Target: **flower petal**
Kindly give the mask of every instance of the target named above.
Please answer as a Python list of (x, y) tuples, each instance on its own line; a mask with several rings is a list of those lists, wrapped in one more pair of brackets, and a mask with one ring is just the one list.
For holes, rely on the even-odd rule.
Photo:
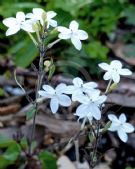
[(111, 72), (109, 71), (105, 73), (103, 77), (104, 80), (108, 80), (112, 78)]
[(93, 89), (98, 87), (97, 83), (93, 82), (90, 82), (83, 84), (83, 87), (89, 89)]
[(81, 87), (83, 84), (83, 82), (81, 78), (77, 77), (73, 79), (73, 84), (77, 87)]
[(113, 114), (109, 114), (108, 117), (109, 120), (115, 123), (119, 123), (120, 125), (120, 122), (118, 118), (114, 115)]
[(113, 132), (118, 130), (118, 128), (120, 125), (118, 123), (112, 122), (110, 128), (109, 126), (108, 130)]
[(110, 71), (110, 65), (106, 63), (101, 63), (97, 65), (104, 70), (108, 71), (109, 69)]
[(127, 133), (129, 133), (134, 132), (134, 128), (133, 125), (132, 125), (129, 123), (124, 123), (124, 126), (123, 124), (122, 129)]
[(74, 32), (78, 30), (79, 24), (74, 20), (70, 22), (69, 28), (73, 31), (74, 31)]
[(65, 92), (67, 88), (66, 84), (62, 83), (61, 83), (58, 85), (57, 86), (55, 89), (57, 94), (60, 94)]
[(16, 25), (16, 26), (9, 28), (6, 32), (6, 36), (8, 36), (12, 35), (16, 33), (20, 30), (20, 25)]
[(119, 74), (122, 75), (131, 75), (133, 73), (128, 69), (120, 69)]
[(47, 85), (43, 85), (42, 88), (49, 94), (55, 94), (55, 91), (51, 86)]
[(39, 90), (38, 93), (40, 96), (47, 98), (52, 98), (52, 95), (51, 95), (46, 92), (42, 90)]
[(82, 30), (78, 30), (77, 33), (77, 35), (80, 40), (84, 40), (88, 39), (88, 35), (87, 32), (86, 32)]
[(16, 18), (10, 17), (8, 18), (7, 18), (3, 20), (3, 24), (7, 26), (8, 27), (14, 27), (17, 23), (17, 22)]
[(43, 14), (44, 10), (40, 8), (33, 8), (33, 11), (34, 15), (41, 16)]
[(58, 26), (57, 29), (59, 32), (66, 34), (71, 34), (71, 30), (67, 28), (62, 26)]
[(91, 104), (90, 109), (93, 116), (96, 120), (100, 120), (101, 118), (101, 112), (98, 107), (94, 104)]
[(116, 72), (114, 73), (112, 73), (112, 78), (115, 83), (119, 83), (120, 79), (120, 75)]
[(61, 39), (70, 39), (71, 38), (71, 34), (65, 34), (67, 33), (63, 34), (65, 33), (61, 33), (57, 36)]
[(122, 67), (122, 63), (118, 60), (113, 60), (110, 64), (110, 65), (112, 68), (121, 69)]
[(119, 120), (121, 123), (125, 123), (127, 119), (124, 113), (123, 113), (119, 116)]
[(71, 100), (69, 96), (62, 94), (58, 96), (58, 98), (59, 104), (65, 107), (67, 107), (71, 105)]
[(59, 107), (58, 99), (55, 97), (53, 98), (52, 98), (50, 102), (50, 106), (52, 113), (56, 113)]
[(80, 104), (82, 105), (78, 106), (78, 108), (76, 110), (76, 114), (75, 115), (79, 116), (79, 120), (81, 118), (87, 117), (87, 114), (89, 114), (89, 110), (88, 105)]
[(58, 14), (56, 12), (52, 11), (48, 11), (47, 14), (47, 19), (50, 19), (56, 16)]
[(25, 16), (24, 12), (17, 12), (16, 17), (16, 18), (19, 23), (23, 21), (25, 21)]
[(107, 96), (103, 95), (101, 96), (99, 96), (97, 100), (94, 102), (98, 105), (99, 105), (105, 102), (107, 98)]
[(68, 85), (70, 86), (67, 86), (65, 91), (62, 93), (69, 94), (73, 94), (75, 92), (76, 88), (76, 87), (72, 85)]
[(74, 36), (72, 36), (71, 39), (71, 41), (76, 49), (79, 50), (81, 50), (82, 46), (82, 44), (80, 40)]
[(117, 132), (119, 137), (123, 142), (127, 142), (128, 138), (128, 135), (121, 129), (120, 128)]
[(51, 19), (51, 20), (48, 21), (48, 27), (49, 29), (49, 25), (53, 27), (56, 27), (57, 25), (57, 21)]

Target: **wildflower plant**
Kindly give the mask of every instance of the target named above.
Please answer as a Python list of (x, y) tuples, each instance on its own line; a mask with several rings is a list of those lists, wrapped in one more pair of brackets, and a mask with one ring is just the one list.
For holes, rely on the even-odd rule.
[[(102, 111), (106, 103), (108, 94), (112, 85), (112, 82), (116, 83), (116, 84), (120, 82), (120, 75), (130, 75), (133, 73), (131, 71), (122, 67), (122, 63), (117, 60), (111, 61), (110, 65), (106, 63), (100, 63), (98, 66), (106, 72), (103, 78), (105, 80), (109, 80), (109, 82), (105, 92), (98, 90), (98, 84), (94, 82), (88, 82), (84, 83), (80, 77), (73, 78), (72, 84), (68, 85), (64, 84), (65, 83), (58, 84), (55, 88), (50, 85), (46, 84), (43, 80), (45, 75), (44, 62), (46, 59), (46, 52), (48, 48), (52, 47), (62, 39), (65, 40), (71, 39), (72, 43), (77, 50), (81, 50), (82, 46), (81, 41), (88, 39), (88, 34), (83, 30), (79, 29), (79, 24), (75, 21), (71, 21), (68, 28), (62, 26), (58, 26), (57, 21), (54, 19), (57, 14), (53, 11), (49, 11), (47, 12), (42, 9), (38, 8), (34, 8), (31, 13), (25, 14), (22, 12), (17, 12), (16, 17), (10, 17), (3, 20), (3, 24), (9, 28), (6, 32), (6, 36), (9, 36), (19, 32), (21, 30), (26, 31), (39, 51), (40, 55), (39, 60), (39, 66), (37, 83), (37, 87), (35, 93), (35, 100), (32, 100), (32, 105), (35, 110), (33, 116), (33, 121), (31, 134), (29, 142), (29, 149), (28, 153), (32, 156), (32, 142), (34, 137), (35, 129), (35, 124), (36, 118), (38, 111), (38, 104), (41, 100), (45, 99), (49, 99), (51, 112), (54, 114), (59, 111), (59, 106), (68, 107), (73, 103), (71, 102), (77, 102), (78, 106), (74, 114), (82, 124), (79, 132), (89, 127), (90, 129), (88, 136), (94, 138), (91, 140), (90, 138), (91, 144), (93, 147), (90, 157), (92, 167), (95, 163), (95, 159), (97, 155), (97, 147), (99, 143), (102, 134), (106, 131), (116, 131), (121, 141), (126, 142), (128, 139), (127, 133), (130, 133), (134, 131), (134, 127), (130, 124), (126, 122), (126, 118), (125, 114), (121, 114), (119, 118), (114, 115), (110, 114), (108, 115), (109, 125), (105, 122), (103, 123), (103, 113)], [(46, 39), (53, 31), (58, 32), (58, 38), (53, 42), (45, 46)], [(54, 68), (53, 61), (46, 61), (47, 66), (47, 71), (54, 72)], [(15, 77), (18, 84), (22, 89), (25, 93), (25, 90), (19, 83)], [(31, 98), (27, 95), (28, 100)]]

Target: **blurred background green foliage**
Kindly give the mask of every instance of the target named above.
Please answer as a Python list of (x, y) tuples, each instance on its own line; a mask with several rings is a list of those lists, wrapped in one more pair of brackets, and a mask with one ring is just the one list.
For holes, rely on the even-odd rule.
[[(6, 17), (15, 16), (16, 12), (19, 11), (29, 12), (36, 7), (40, 7), (47, 11), (50, 10), (57, 12), (56, 20), (58, 21), (58, 25), (68, 26), (71, 20), (75, 20), (79, 22), (80, 26), (80, 29), (83, 29), (89, 33), (89, 39), (83, 43), (83, 49), (80, 51), (75, 50), (72, 44), (67, 41), (62, 41), (51, 50), (48, 54), (51, 57), (56, 61), (57, 70), (62, 71), (67, 73), (72, 71), (74, 75), (77, 73), (78, 69), (85, 68), (92, 74), (98, 73), (96, 64), (102, 61), (107, 61), (109, 54), (110, 50), (106, 44), (106, 41), (113, 41), (116, 37), (115, 31), (119, 28), (121, 23), (129, 25), (135, 25), (134, 12), (135, 14), (135, 7), (133, 3), (129, 0), (34, 0), (0, 0), (0, 12), (1, 20)], [(25, 68), (30, 66), (33, 61), (38, 57), (38, 52), (25, 32), (20, 32), (14, 36), (6, 37), (5, 32), (7, 28), (0, 21), (0, 30), (1, 28), (0, 37), (0, 58), (4, 57), (7, 58), (11, 57), (14, 62), (18, 66)], [(125, 36), (125, 40), (128, 41), (132, 34), (128, 34)], [(135, 49), (133, 46), (133, 52)], [(51, 40), (54, 38), (52, 36)], [(47, 40), (50, 41), (50, 39)]]

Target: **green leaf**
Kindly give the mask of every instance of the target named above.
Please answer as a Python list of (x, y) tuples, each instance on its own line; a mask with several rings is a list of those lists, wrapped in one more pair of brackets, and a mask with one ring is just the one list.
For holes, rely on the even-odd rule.
[(102, 131), (102, 133), (106, 132), (111, 125), (111, 121), (108, 121)]
[(102, 45), (100, 41), (96, 41), (89, 43), (89, 44), (84, 46), (84, 48), (86, 52), (87, 55), (91, 58), (99, 58), (103, 60), (105, 60), (107, 58), (107, 54), (109, 50), (108, 49), (107, 47)]
[(57, 169), (56, 159), (54, 155), (53, 154), (46, 151), (42, 151), (41, 153), (40, 151), (39, 158), (41, 160), (42, 164), (42, 169)]
[(23, 149), (27, 149), (28, 147), (28, 143), (26, 138), (24, 137), (23, 137), (20, 142), (20, 144)]
[(52, 64), (49, 69), (48, 81), (49, 80), (52, 78), (52, 77), (55, 71), (55, 66), (56, 65)]
[(0, 90), (0, 96), (4, 96), (4, 91), (1, 87)]
[(33, 109), (29, 109), (31, 110), (27, 112), (26, 115), (26, 120), (28, 120), (32, 119), (35, 113), (36, 109), (35, 108), (31, 108)]
[(31, 64), (33, 60), (37, 57), (38, 52), (35, 46), (31, 40), (30, 39), (26, 39), (18, 43), (11, 48), (10, 48), (9, 52), (14, 55), (15, 53), (15, 64), (18, 66), (25, 68)]

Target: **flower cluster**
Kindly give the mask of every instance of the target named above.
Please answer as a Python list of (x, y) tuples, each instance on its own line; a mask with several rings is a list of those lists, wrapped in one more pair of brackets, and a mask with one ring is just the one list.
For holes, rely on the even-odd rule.
[(47, 30), (51, 27), (56, 28), (56, 29), (59, 33), (58, 35), (59, 39), (71, 39), (71, 41), (77, 50), (80, 50), (82, 47), (81, 40), (85, 40), (88, 38), (88, 34), (85, 31), (81, 30), (78, 29), (79, 25), (76, 21), (71, 21), (71, 23), (69, 25), (69, 29), (65, 27), (61, 26), (58, 26), (57, 28), (57, 21), (53, 19), (57, 14), (53, 11), (49, 11), (47, 12), (40, 8), (34, 8), (31, 13), (24, 14), (24, 12), (17, 12), (16, 17), (10, 17), (3, 20), (3, 24), (7, 26), (8, 28), (8, 30), (6, 32), (6, 36), (12, 35), (16, 33), (22, 29), (23, 30), (30, 33), (39, 32), (40, 32), (40, 28), (44, 30), (47, 29)]
[[(70, 106), (74, 101), (78, 102), (79, 104), (74, 115), (78, 116), (78, 119), (83, 119), (84, 123), (87, 119), (92, 125), (93, 120), (100, 120), (102, 116), (101, 110), (104, 104), (107, 99), (106, 95), (109, 90), (112, 81), (115, 83), (119, 83), (120, 79), (120, 75), (124, 76), (133, 74), (129, 69), (122, 68), (122, 63), (117, 60), (113, 60), (110, 64), (104, 63), (100, 63), (99, 66), (102, 69), (107, 72), (103, 75), (104, 80), (110, 80), (107, 88), (105, 94), (102, 94), (98, 87), (97, 83), (91, 82), (84, 83), (82, 79), (78, 77), (74, 78), (71, 85), (67, 85), (62, 83), (58, 85), (54, 88), (48, 85), (43, 85), (41, 90), (38, 91), (39, 96), (43, 97), (50, 100), (50, 106), (52, 113), (56, 113), (59, 109), (59, 105), (66, 107)], [(16, 33), (21, 30), (27, 31), (31, 38), (36, 45), (38, 44), (34, 38), (31, 33), (36, 33), (38, 41), (40, 42), (41, 34), (43, 33), (47, 34), (50, 28), (51, 27), (58, 31), (58, 35), (59, 39), (70, 39), (76, 49), (79, 50), (83, 47), (81, 41), (88, 39), (88, 34), (83, 30), (79, 30), (79, 25), (75, 20), (71, 21), (68, 28), (61, 26), (57, 26), (57, 21), (53, 19), (57, 14), (53, 11), (49, 11), (47, 12), (40, 8), (34, 8), (31, 13), (24, 14), (24, 12), (17, 12), (15, 17), (10, 17), (3, 20), (3, 24), (9, 28), (6, 32), (6, 36), (12, 35)], [(107, 129), (110, 131), (117, 131), (119, 138), (124, 142), (126, 142), (128, 138), (127, 133), (130, 133), (134, 131), (134, 127), (130, 124), (126, 122), (126, 118), (125, 114), (121, 114), (119, 118), (111, 114), (107, 116), (111, 122), (111, 126)], [(71, 98), (68, 96), (71, 95)]]
[(71, 102), (70, 97), (64, 94), (70, 94), (72, 95), (71, 99), (73, 100), (71, 101), (77, 101), (80, 103), (81, 103), (77, 109), (75, 115), (79, 117), (79, 119), (86, 118), (90, 120), (92, 120), (94, 117), (96, 120), (100, 120), (101, 119), (101, 115), (100, 106), (105, 102), (107, 97), (104, 95), (100, 95), (100, 90), (96, 89), (98, 85), (94, 82), (83, 83), (82, 79), (81, 79), (78, 77), (77, 77), (73, 79), (73, 85), (66, 86), (65, 84), (59, 84), (55, 89), (55, 91), (51, 86), (45, 85), (43, 85), (43, 89), (45, 90), (39, 90), (39, 95), (44, 97), (47, 98), (51, 98), (50, 106), (53, 113), (56, 113), (58, 109), (58, 106), (59, 104), (63, 106), (70, 106), (71, 104)]
[[(84, 121), (83, 126), (85, 123), (87, 119), (91, 124), (94, 119), (96, 120), (100, 120), (102, 115), (101, 109), (107, 98), (107, 96), (103, 94), (101, 94), (101, 92), (98, 88), (98, 84), (94, 82), (90, 82), (84, 83), (82, 79), (78, 77), (77, 77), (72, 80), (73, 85), (67, 85), (62, 83), (58, 85), (55, 89), (48, 85), (43, 85), (43, 89), (38, 92), (40, 96), (41, 96), (47, 99), (51, 99), (50, 103), (50, 107), (52, 112), (55, 113), (58, 111), (59, 105), (66, 107), (70, 106), (72, 102), (72, 101), (76, 101), (80, 103), (80, 105), (76, 108), (76, 112), (74, 115), (78, 116), (79, 120), (84, 118), (83, 123)], [(119, 119), (114, 115), (109, 113), (108, 118), (111, 122), (111, 126), (107, 129), (110, 131), (117, 131), (119, 137), (123, 142), (127, 142), (129, 136), (125, 133), (130, 133), (134, 131), (134, 127), (130, 124), (126, 122), (126, 118), (125, 114), (121, 114), (119, 118)], [(70, 98), (68, 95), (71, 95), (71, 100)]]

